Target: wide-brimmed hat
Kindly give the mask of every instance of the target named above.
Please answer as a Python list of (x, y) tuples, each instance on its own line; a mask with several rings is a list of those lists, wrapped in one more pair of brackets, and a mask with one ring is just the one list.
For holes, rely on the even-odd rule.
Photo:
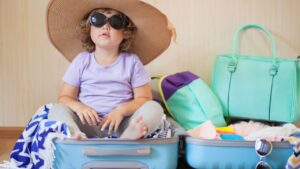
[(158, 56), (169, 47), (172, 36), (174, 32), (174, 28), (170, 26), (170, 24), (166, 16), (156, 8), (140, 0), (50, 0), (47, 10), (47, 25), (48, 35), (53, 45), (70, 61), (80, 52), (85, 50), (83, 47), (80, 37), (80, 23), (84, 16), (94, 9), (101, 8), (111, 8), (120, 11), (129, 17), (137, 27), (136, 37), (129, 50), (131, 52), (136, 53), (144, 64), (148, 63)]

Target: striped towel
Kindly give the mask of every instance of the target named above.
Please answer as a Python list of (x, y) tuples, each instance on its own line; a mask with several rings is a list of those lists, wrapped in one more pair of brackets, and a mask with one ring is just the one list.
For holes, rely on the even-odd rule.
[(293, 153), (289, 158), (286, 165), (286, 169), (300, 169), (300, 133), (298, 132), (292, 135), (287, 139), (289, 142), (293, 147)]

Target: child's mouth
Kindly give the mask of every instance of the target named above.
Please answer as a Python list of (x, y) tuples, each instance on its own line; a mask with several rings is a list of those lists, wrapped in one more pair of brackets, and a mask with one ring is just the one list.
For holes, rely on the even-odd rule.
[(99, 36), (104, 37), (109, 37), (111, 36), (107, 33), (103, 33)]

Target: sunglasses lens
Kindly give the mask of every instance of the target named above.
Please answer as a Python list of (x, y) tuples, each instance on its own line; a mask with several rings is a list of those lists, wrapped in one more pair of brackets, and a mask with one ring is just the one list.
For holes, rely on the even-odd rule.
[(109, 22), (111, 26), (115, 29), (121, 29), (126, 27), (125, 20), (119, 15), (116, 15), (112, 16), (110, 19), (109, 17)]
[(91, 16), (90, 18), (90, 22), (93, 26), (97, 27), (101, 27), (106, 24), (107, 20), (108, 21), (112, 28), (116, 29), (120, 29), (125, 28), (128, 24), (124, 18), (123, 19), (121, 15), (115, 15), (109, 18), (108, 18), (103, 14), (98, 12), (94, 12)]
[(95, 12), (91, 15), (90, 22), (91, 24), (96, 27), (102, 27), (106, 22), (106, 16), (103, 14), (96, 12)]
[(261, 161), (257, 164), (255, 169), (272, 169), (272, 168), (268, 163), (264, 161)]
[(260, 156), (264, 157), (270, 154), (272, 150), (272, 146), (271, 142), (270, 142), (265, 139), (257, 139), (255, 145), (255, 149), (257, 154)]

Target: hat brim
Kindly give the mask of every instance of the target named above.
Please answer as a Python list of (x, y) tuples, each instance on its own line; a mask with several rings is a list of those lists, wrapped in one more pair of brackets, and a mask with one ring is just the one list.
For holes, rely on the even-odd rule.
[(53, 45), (70, 61), (80, 52), (85, 50), (82, 45), (79, 32), (80, 32), (79, 27), (80, 22), (87, 13), (94, 9), (101, 8), (111, 8), (120, 11), (129, 17), (137, 27), (137, 31), (135, 39), (129, 51), (137, 54), (140, 58), (143, 64), (147, 64), (148, 63), (157, 57), (169, 47), (172, 36), (172, 30), (169, 29), (168, 24), (168, 20), (166, 16), (156, 8), (144, 2), (137, 0), (51, 0), (48, 5), (46, 17), (47, 17), (47, 29), (49, 38)]

